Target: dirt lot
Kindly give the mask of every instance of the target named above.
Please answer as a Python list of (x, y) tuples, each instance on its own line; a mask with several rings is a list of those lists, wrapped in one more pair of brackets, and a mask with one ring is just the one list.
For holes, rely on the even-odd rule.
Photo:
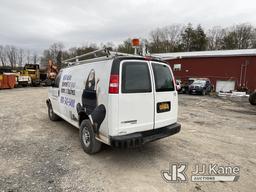
[[(231, 191), (246, 191), (250, 192), (255, 191), (256, 185), (255, 179), (256, 175), (256, 108), (245, 102), (236, 102), (210, 97), (180, 95), (179, 121), (182, 125), (182, 131), (177, 135), (148, 144), (140, 148), (123, 150), (106, 147), (98, 154), (91, 156), (84, 153), (80, 145), (78, 137), (78, 130), (64, 121), (52, 122), (48, 119), (45, 101), (47, 97), (47, 88), (22, 88), (10, 90), (0, 90), (0, 191), (129, 191)], [(206, 182), (166, 183), (162, 178), (160, 172), (169, 168), (169, 163), (186, 162), (190, 165), (187, 174), (190, 181), (191, 169), (198, 163), (215, 163), (222, 165), (240, 166), (240, 179), (236, 182)]]

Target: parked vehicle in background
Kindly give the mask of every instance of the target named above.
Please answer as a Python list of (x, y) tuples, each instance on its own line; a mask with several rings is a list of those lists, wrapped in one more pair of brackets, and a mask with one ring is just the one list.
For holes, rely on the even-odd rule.
[(46, 68), (40, 70), (40, 75), (41, 85), (46, 86), (50, 86), (54, 85), (55, 80), (58, 74), (60, 66), (59, 68), (58, 65), (53, 62), (53, 60), (49, 59), (48, 62), (48, 64)]
[(199, 78), (201, 79), (195, 79), (192, 84), (189, 85), (189, 94), (198, 94), (205, 95), (210, 93), (212, 89), (212, 87), (211, 83), (209, 79), (205, 79)]
[(256, 91), (252, 93), (249, 98), (249, 101), (251, 105), (256, 105)]
[(30, 76), (31, 80), (33, 86), (39, 86), (40, 84), (40, 74), (39, 65), (37, 64), (26, 64), (24, 67), (23, 73), (22, 75)]
[(0, 67), (0, 74), (11, 74), (15, 75), (15, 81), (16, 79), (15, 87), (28, 86), (30, 86), (32, 82), (31, 79), (31, 78), (28, 73), (29, 72), (25, 70), (24, 67), (16, 67), (6, 66), (2, 66), (4, 67)]
[(194, 82), (195, 78), (190, 78), (186, 81), (182, 81), (181, 84), (181, 88), (179, 92), (179, 93), (188, 94), (189, 94), (189, 85), (190, 85)]
[(31, 85), (32, 81), (31, 82), (31, 77), (26, 75), (22, 75), (20, 74), (16, 76), (17, 82), (17, 86), (27, 86)]
[(95, 55), (103, 52), (107, 55), (91, 59), (75, 62), (81, 55), (63, 62), (68, 62), (68, 66), (60, 70), (55, 80), (55, 84), (49, 89), (47, 102), (49, 118), (54, 121), (59, 119), (60, 117), (76, 127), (80, 129), (80, 142), (85, 152), (91, 154), (99, 151), (102, 143), (117, 147), (133, 147), (178, 133), (180, 130), (181, 125), (177, 123), (178, 109), (178, 95), (175, 86), (173, 74), (169, 65), (159, 60), (124, 54), (110, 52), (106, 49), (84, 54), (83, 56)]
[(181, 90), (181, 80), (176, 80), (176, 88), (179, 93)]

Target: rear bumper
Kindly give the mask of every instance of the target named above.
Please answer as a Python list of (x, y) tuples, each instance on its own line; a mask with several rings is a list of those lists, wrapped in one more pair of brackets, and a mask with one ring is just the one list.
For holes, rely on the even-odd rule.
[(147, 131), (134, 133), (126, 135), (118, 136), (111, 136), (110, 139), (110, 144), (115, 147), (124, 147), (122, 148), (134, 147), (139, 146), (148, 142), (150, 142), (163, 138), (173, 135), (179, 132), (181, 128), (181, 125), (177, 123), (170, 125), (165, 127)]

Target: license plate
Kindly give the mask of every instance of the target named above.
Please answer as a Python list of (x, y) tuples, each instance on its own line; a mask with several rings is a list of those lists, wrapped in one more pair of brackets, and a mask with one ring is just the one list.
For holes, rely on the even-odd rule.
[(171, 106), (170, 102), (160, 102), (162, 103), (157, 103), (157, 113), (165, 112), (170, 111)]

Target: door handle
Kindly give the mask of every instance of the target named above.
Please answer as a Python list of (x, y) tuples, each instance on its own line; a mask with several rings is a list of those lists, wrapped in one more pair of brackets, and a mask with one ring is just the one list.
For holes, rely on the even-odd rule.
[(123, 121), (120, 123), (125, 124), (137, 124), (137, 120), (130, 120), (126, 121)]

